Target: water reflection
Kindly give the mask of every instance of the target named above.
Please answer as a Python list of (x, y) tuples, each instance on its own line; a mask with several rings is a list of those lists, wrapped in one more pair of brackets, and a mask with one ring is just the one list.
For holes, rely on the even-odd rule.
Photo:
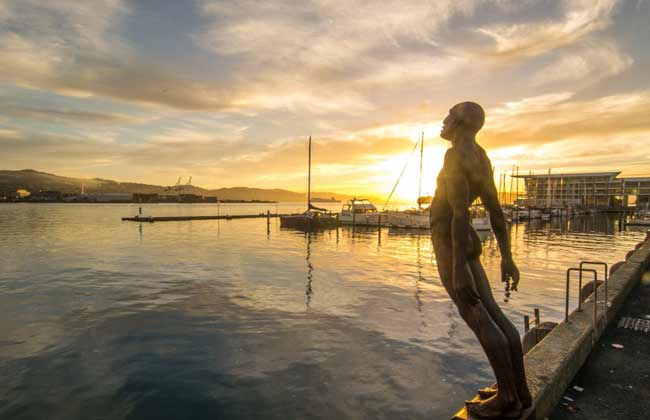
[[(269, 237), (265, 219), (146, 224), (122, 223), (118, 218), (138, 210), (128, 205), (43, 205), (0, 205), (0, 304), (4, 316), (0, 318), (0, 418), (41, 419), (126, 418), (269, 418), (403, 418), (416, 419), (445, 418), (477, 387), (491, 380), (491, 370), (473, 335), (463, 324), (439, 281), (428, 232), (401, 229), (347, 228), (306, 234), (281, 230), (276, 221)], [(521, 330), (521, 317), (539, 306), (546, 320), (562, 320), (564, 308), (564, 270), (583, 258), (616, 262), (644, 236), (644, 230), (617, 232), (616, 220), (601, 215), (511, 226), (510, 232), (513, 254), (521, 271), (520, 290), (502, 307)], [(482, 261), (494, 290), (502, 290), (499, 250), (493, 235), (480, 233), (484, 249)], [(167, 205), (146, 209), (151, 214), (211, 213), (211, 207)], [(261, 212), (259, 207), (220, 206), (224, 214)]]
[(421, 236), (418, 236), (417, 240), (416, 251), (416, 256), (417, 276), (415, 282), (415, 292), (414, 294), (417, 306), (417, 309), (420, 314), (420, 317), (422, 326), (426, 326), (426, 324), (423, 315), (423, 303), (421, 297), (422, 291), (419, 283), (423, 281), (422, 271), (423, 267), (422, 262), (420, 240), (421, 242)]
[(305, 291), (306, 297), (306, 306), (309, 311), (310, 305), (312, 297), (313, 291), (312, 287), (313, 273), (314, 268), (311, 261), (311, 248), (312, 234), (312, 232), (305, 233), (306, 243), (306, 251), (307, 271), (307, 282)]

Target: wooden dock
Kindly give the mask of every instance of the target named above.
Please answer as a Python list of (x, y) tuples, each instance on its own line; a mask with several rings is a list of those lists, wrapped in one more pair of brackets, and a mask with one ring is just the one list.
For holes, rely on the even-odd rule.
[(186, 216), (140, 216), (124, 217), (120, 220), (124, 221), (143, 222), (147, 223), (160, 222), (181, 221), (204, 220), (228, 220), (241, 219), (264, 218), (275, 218), (285, 216), (285, 214), (261, 213), (259, 214), (235, 215), (208, 215)]

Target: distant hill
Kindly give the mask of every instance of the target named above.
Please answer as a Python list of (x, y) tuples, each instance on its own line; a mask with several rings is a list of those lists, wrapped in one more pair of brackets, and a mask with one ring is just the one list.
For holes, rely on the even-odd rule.
[[(29, 169), (23, 170), (0, 170), (0, 191), (14, 191), (18, 189), (26, 189), (33, 192), (44, 190), (56, 190), (65, 193), (80, 193), (82, 184), (86, 193), (148, 193), (173, 194), (170, 187), (128, 182), (118, 182), (111, 180), (96, 178), (89, 179), (66, 177)], [(238, 187), (214, 189), (207, 189), (191, 185), (182, 185), (182, 193), (195, 194), (205, 196), (215, 196), (222, 200), (242, 200), (246, 201), (255, 200), (267, 201), (300, 202), (306, 200), (306, 194), (282, 189), (265, 189), (242, 187)], [(338, 200), (345, 201), (353, 196), (328, 192), (312, 192), (312, 197), (317, 197), (329, 199), (333, 197)], [(374, 203), (380, 203), (381, 199), (370, 197), (363, 197), (371, 199)]]

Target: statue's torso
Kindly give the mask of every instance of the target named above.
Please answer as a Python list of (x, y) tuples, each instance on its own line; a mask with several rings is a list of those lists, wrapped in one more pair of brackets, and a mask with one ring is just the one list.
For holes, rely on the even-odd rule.
[(483, 152), (479, 149), (482, 153), (472, 156), (460, 156), (466, 160), (463, 166), (456, 164), (454, 160), (448, 158), (449, 150), (446, 156), (441, 170), (438, 175), (436, 191), (431, 206), (431, 222), (450, 222), (453, 214), (452, 209), (448, 201), (447, 180), (450, 177), (464, 177), (467, 181), (469, 189), (469, 195), (468, 206), (476, 200), (481, 194), (484, 187), (485, 177), (491, 177), (490, 173), (484, 173), (485, 162), (481, 160)]
[[(453, 215), (453, 211), (448, 199), (448, 178), (462, 176), (467, 180), (469, 191), (468, 210), (470, 205), (481, 195), (487, 178), (491, 178), (488, 161), (484, 151), (479, 148), (473, 153), (461, 156), (465, 165), (459, 166), (456, 162), (459, 160), (449, 159), (446, 154), (443, 167), (438, 175), (436, 192), (430, 208), (431, 232), (433, 237), (438, 237), (445, 241), (451, 241), (451, 223)], [(481, 242), (470, 224), (469, 231), (471, 236), (468, 253), (473, 256), (480, 256)], [(448, 151), (448, 153), (462, 153), (462, 151)], [(485, 168), (488, 168), (487, 174)]]

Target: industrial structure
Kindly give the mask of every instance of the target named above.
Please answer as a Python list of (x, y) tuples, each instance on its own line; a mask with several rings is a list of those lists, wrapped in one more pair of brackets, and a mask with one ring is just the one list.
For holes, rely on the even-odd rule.
[(547, 208), (583, 207), (613, 210), (631, 207), (647, 207), (650, 202), (650, 177), (617, 177), (622, 172), (568, 173), (553, 173), (549, 170), (549, 174), (512, 175), (524, 180), (525, 188), (524, 198), (517, 200), (520, 204), (530, 207)]

